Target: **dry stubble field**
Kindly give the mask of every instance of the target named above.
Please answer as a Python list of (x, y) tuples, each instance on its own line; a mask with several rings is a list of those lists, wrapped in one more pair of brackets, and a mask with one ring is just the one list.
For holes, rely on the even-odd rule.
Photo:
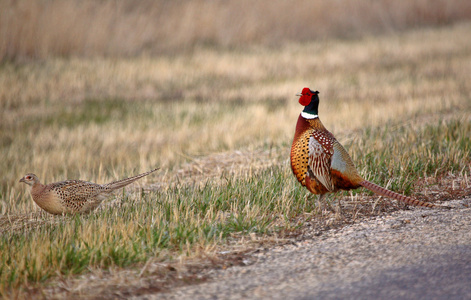
[[(397, 209), (394, 201), (378, 198), (363, 190), (338, 195), (346, 209), (343, 221), (333, 220), (329, 214), (319, 216), (314, 199), (293, 179), (288, 166), (289, 149), (297, 117), (301, 109), (294, 94), (306, 86), (320, 91), (320, 116), (324, 124), (345, 145), (365, 177), (379, 184), (424, 200), (444, 200), (470, 193), (471, 79), (471, 22), (447, 27), (417, 30), (355, 40), (329, 40), (270, 48), (254, 46), (241, 50), (225, 50), (203, 47), (179, 55), (141, 56), (130, 58), (53, 58), (27, 63), (3, 63), (0, 68), (0, 168), (2, 172), (0, 184), (0, 294), (5, 295), (122, 295), (164, 290), (178, 278), (173, 267), (158, 267), (174, 261), (216, 256), (224, 249), (239, 250), (262, 243), (279, 242), (298, 231), (299, 225), (309, 221), (325, 229), (334, 223), (349, 222), (361, 217)], [(53, 217), (40, 212), (19, 180), (27, 172), (35, 172), (44, 183), (75, 178), (104, 183), (157, 167), (162, 170), (119, 193), (90, 215)], [(199, 281), (198, 276), (184, 277), (189, 282)]]

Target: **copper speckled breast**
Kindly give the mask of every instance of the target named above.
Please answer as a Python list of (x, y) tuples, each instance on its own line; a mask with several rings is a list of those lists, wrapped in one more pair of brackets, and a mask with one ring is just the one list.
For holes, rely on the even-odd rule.
[(307, 130), (300, 134), (298, 138), (294, 140), (292, 146), (290, 155), (291, 163), (291, 167), (294, 174), (299, 182), (304, 186), (306, 185), (305, 180), (306, 174), (308, 169), (309, 151), (309, 138), (311, 134), (311, 130)]
[(308, 120), (304, 118), (300, 115), (297, 122), (296, 128), (290, 155), (291, 165), (292, 170), (298, 181), (304, 186), (306, 185), (305, 179), (308, 168), (309, 154), (309, 139), (316, 127), (315, 120)]

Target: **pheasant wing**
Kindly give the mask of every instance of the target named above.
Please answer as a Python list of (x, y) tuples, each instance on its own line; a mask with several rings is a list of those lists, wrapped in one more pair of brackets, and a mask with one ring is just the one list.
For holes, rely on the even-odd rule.
[(78, 180), (65, 180), (67, 181), (57, 182), (49, 185), (51, 190), (52, 190), (62, 199), (66, 199), (73, 203), (77, 203), (78, 205), (82, 205), (86, 202), (91, 198), (96, 196), (105, 190), (101, 185), (89, 182)]
[(331, 174), (331, 164), (333, 152), (333, 148), (332, 143), (330, 139), (324, 135), (319, 135), (315, 133), (309, 138), (309, 157), (308, 164), (311, 171), (314, 176), (319, 182), (323, 184), (326, 189), (330, 191), (334, 191), (334, 186)]

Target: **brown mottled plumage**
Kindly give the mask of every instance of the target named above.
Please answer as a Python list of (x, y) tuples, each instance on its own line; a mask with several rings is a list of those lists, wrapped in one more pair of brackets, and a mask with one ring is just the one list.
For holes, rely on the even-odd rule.
[(429, 203), (407, 197), (388, 190), (368, 181), (364, 180), (359, 174), (346, 150), (324, 126), (318, 116), (318, 105), (319, 103), (318, 92), (313, 92), (309, 88), (305, 88), (298, 96), (300, 96), (299, 102), (305, 107), (298, 119), (290, 155), (292, 170), (298, 181), (312, 193), (321, 195), (321, 199), (326, 194), (330, 192), (335, 192), (339, 190), (349, 190), (358, 188), (362, 186), (378, 194), (398, 200), (410, 205), (427, 207), (432, 208), (437, 206)]
[(53, 214), (86, 213), (98, 207), (101, 202), (109, 197), (114, 190), (121, 188), (133, 182), (158, 170), (158, 168), (151, 171), (128, 178), (102, 185), (90, 182), (78, 180), (68, 180), (45, 185), (41, 184), (37, 176), (31, 173), (25, 175), (20, 181), (25, 183), (31, 186), (31, 194), (33, 199), (37, 205), (47, 212)]

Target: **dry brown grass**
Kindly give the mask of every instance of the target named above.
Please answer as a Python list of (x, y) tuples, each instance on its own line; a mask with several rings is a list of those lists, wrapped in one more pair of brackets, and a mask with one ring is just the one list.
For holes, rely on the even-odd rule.
[[(3, 172), (1, 185), (3, 196), (11, 204), (2, 206), (2, 213), (17, 211), (13, 203), (24, 203), (20, 211), (29, 211), (35, 208), (25, 197), (24, 188), (17, 185), (17, 181), (25, 172), (35, 172), (45, 183), (71, 177), (103, 182), (159, 166), (170, 171), (193, 157), (218, 152), (288, 145), (292, 137), (295, 120), (300, 108), (293, 94), (306, 85), (321, 91), (321, 110), (324, 124), (340, 138), (366, 126), (378, 126), (390, 121), (401, 122), (422, 116), (440, 117), (445, 113), (468, 114), (470, 86), (468, 72), (471, 68), (470, 40), (463, 38), (471, 32), (469, 23), (443, 29), (421, 30), (398, 36), (390, 35), (380, 38), (366, 38), (358, 41), (326, 42), (287, 46), (276, 49), (252, 48), (244, 52), (202, 49), (191, 54), (169, 57), (140, 57), (132, 59), (51, 59), (40, 63), (18, 64), (8, 63), (3, 65), (0, 74), (1, 133), (2, 159), (0, 166)], [(173, 181), (174, 173), (162, 173), (161, 182)]]
[(144, 52), (151, 53), (185, 51), (197, 45), (208, 44), (227, 46), (244, 46), (248, 44), (279, 45), (294, 41), (309, 41), (330, 37), (356, 37), (374, 33), (390, 32), (418, 26), (450, 24), (471, 18), (471, 4), (468, 0), (397, 1), (385, 0), (371, 1), (367, 0), (319, 1), (300, 0), (292, 1), (275, 0), (255, 1), (244, 0), (216, 1), (195, 0), (189, 1), (116, 1), (112, 0), (100, 1), (55, 0), (27, 1), (6, 0), (0, 2), (0, 59), (43, 58), (51, 56), (88, 55), (133, 55)]

